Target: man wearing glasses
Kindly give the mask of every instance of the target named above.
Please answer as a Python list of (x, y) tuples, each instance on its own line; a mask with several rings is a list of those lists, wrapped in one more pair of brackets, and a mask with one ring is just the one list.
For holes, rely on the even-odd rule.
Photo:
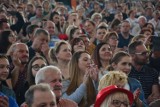
[(158, 72), (154, 69), (148, 66), (147, 64), (149, 61), (149, 52), (146, 47), (143, 43), (142, 41), (136, 41), (130, 44), (128, 50), (129, 48), (129, 54), (131, 55), (132, 59), (132, 66), (131, 73), (130, 71), (129, 77), (131, 77), (135, 78), (140, 81), (141, 84), (145, 94), (145, 98), (147, 99), (148, 103), (149, 103), (159, 98), (160, 98), (159, 88), (158, 83)]

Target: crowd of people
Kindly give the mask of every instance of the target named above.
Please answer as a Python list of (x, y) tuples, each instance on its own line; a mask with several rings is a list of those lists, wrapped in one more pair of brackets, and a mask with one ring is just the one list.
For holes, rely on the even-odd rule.
[(0, 107), (159, 107), (160, 103), (160, 20), (160, 0), (88, 0), (0, 0)]

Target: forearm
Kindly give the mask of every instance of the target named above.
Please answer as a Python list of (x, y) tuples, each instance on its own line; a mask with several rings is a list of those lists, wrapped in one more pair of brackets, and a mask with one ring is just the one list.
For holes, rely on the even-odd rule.
[(11, 73), (12, 77), (11, 75), (12, 86), (15, 87), (17, 80), (18, 82), (19, 70), (21, 70), (17, 67), (15, 67), (12, 71)]

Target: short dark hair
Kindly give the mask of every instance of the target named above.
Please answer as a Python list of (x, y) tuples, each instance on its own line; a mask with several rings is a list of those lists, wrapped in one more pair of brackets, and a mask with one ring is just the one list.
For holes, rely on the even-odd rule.
[(36, 25), (29, 25), (26, 29), (27, 34), (33, 34), (36, 27), (37, 28), (40, 26)]
[(3, 59), (4, 58), (8, 60), (7, 56), (3, 54), (0, 54), (0, 59)]
[(131, 43), (130, 43), (128, 47), (128, 50), (129, 54), (134, 54), (136, 50), (136, 47), (144, 44), (143, 43), (142, 41), (135, 41)]

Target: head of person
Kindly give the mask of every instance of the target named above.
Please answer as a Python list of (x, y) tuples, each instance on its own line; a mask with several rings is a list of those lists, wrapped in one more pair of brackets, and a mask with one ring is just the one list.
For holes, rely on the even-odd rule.
[(47, 20), (49, 21), (45, 21), (43, 24), (43, 28), (48, 31), (51, 36), (53, 36), (55, 33), (55, 23), (53, 21)]
[(129, 33), (131, 26), (129, 22), (129, 21), (126, 20), (121, 23), (121, 28), (120, 29), (121, 33)]
[(48, 31), (45, 30), (41, 28), (37, 28), (39, 29), (36, 29), (35, 34), (34, 32), (33, 39), (32, 48), (36, 50), (37, 51), (41, 51), (42, 45), (47, 44), (49, 43), (50, 39), (50, 37)]
[(20, 60), (21, 64), (24, 65), (28, 63), (29, 59), (29, 53), (28, 46), (24, 43), (16, 43), (12, 45), (11, 48), (13, 49), (11, 49), (13, 57), (12, 55), (12, 57)]
[(1, 19), (0, 22), (0, 32), (4, 31), (2, 30), (10, 29), (10, 26), (7, 20), (5, 19)]
[(87, 35), (85, 34), (80, 34), (82, 35), (78, 38), (81, 38), (84, 42), (84, 43), (87, 48), (90, 44), (90, 41)]
[(51, 107), (57, 107), (56, 101), (56, 97), (55, 95), (48, 84), (37, 84), (39, 85), (34, 85), (32, 86), (26, 91), (25, 96), (25, 103), (26, 103), (25, 107), (44, 107), (42, 106)]
[(143, 27), (147, 22), (147, 20), (145, 16), (139, 16), (138, 19), (137, 19), (140, 26), (141, 27)]
[(48, 0), (44, 0), (42, 3), (42, 6), (44, 10), (48, 10), (50, 7), (50, 2)]
[(28, 36), (30, 40), (33, 40), (33, 36), (36, 29), (37, 27), (38, 29), (38, 25), (29, 25), (28, 27), (27, 25), (26, 31)]
[(148, 28), (152, 30), (152, 35), (154, 35), (155, 31), (155, 29), (152, 23), (147, 23), (142, 27), (144, 27)]
[(32, 4), (27, 4), (26, 8), (26, 12), (32, 13), (33, 11), (34, 13), (34, 5)]
[(0, 54), (0, 84), (3, 80), (4, 82), (7, 78), (9, 73), (9, 62), (7, 56), (6, 56), (2, 54)]
[(104, 88), (98, 93), (94, 107), (131, 107), (132, 104), (134, 99), (133, 100), (133, 96), (132, 92), (131, 92), (127, 90), (122, 88), (118, 88), (118, 87), (114, 85), (110, 85), (110, 86)]
[(100, 41), (102, 41), (105, 36), (106, 35), (108, 30), (107, 29), (105, 26), (99, 26), (96, 30), (96, 39)]
[(92, 33), (95, 29), (96, 25), (93, 21), (88, 19), (89, 20), (86, 20), (84, 24), (84, 28), (87, 33)]
[(72, 56), (71, 51), (71, 47), (69, 43), (67, 41), (61, 40), (62, 41), (58, 41), (55, 45), (54, 50), (51, 54), (55, 55), (55, 56), (57, 60), (57, 64), (59, 60), (60, 61), (61, 60), (62, 61), (66, 61), (64, 62), (68, 61), (66, 62), (70, 61)]
[(7, 51), (12, 44), (16, 42), (16, 35), (10, 30), (5, 30), (1, 32), (0, 35), (0, 42), (1, 46), (2, 46), (6, 47), (3, 49), (6, 53)]
[(117, 19), (115, 19), (111, 22), (110, 27), (110, 31), (114, 31), (118, 33), (120, 33), (120, 28), (121, 24), (120, 26), (121, 23), (122, 22)]
[(81, 34), (81, 32), (79, 28), (75, 26), (76, 27), (71, 28), (69, 36), (69, 41), (70, 41), (74, 38), (76, 38), (80, 36)]
[(110, 33), (109, 31), (103, 39), (103, 43), (104, 42), (108, 43), (111, 47), (117, 47), (118, 45), (118, 35), (115, 31), (111, 31)]
[(96, 47), (95, 49), (92, 57), (94, 62), (98, 67), (99, 68), (103, 67), (102, 66), (102, 62), (107, 61), (109, 64), (109, 62), (112, 57), (112, 52), (109, 44), (105, 43), (99, 43)]
[(142, 28), (140, 34), (142, 34), (147, 38), (151, 36), (152, 36), (152, 30), (148, 28)]
[(129, 49), (128, 47), (129, 54), (130, 54), (132, 58), (132, 62), (136, 65), (141, 65), (141, 66), (146, 64), (148, 62), (149, 52), (146, 47), (142, 41), (134, 41), (136, 42), (131, 42), (133, 43), (129, 44)]
[(131, 43), (135, 41), (140, 41), (144, 42), (146, 39), (146, 38), (143, 34), (139, 34), (141, 35), (134, 36), (131, 41)]
[(78, 5), (76, 8), (76, 12), (78, 13), (79, 17), (83, 17), (85, 12), (85, 8), (81, 5)]
[(157, 20), (160, 16), (160, 11), (158, 10), (157, 10), (153, 12), (153, 18)]
[(120, 51), (120, 52), (115, 53), (112, 58), (110, 62), (111, 69), (109, 67), (108, 70), (113, 70), (121, 71), (128, 75), (130, 73), (131, 69), (131, 64), (132, 60), (130, 56), (127, 52)]
[(125, 73), (118, 71), (111, 71), (109, 72), (101, 78), (99, 84), (98, 89), (99, 91), (104, 88), (111, 85), (115, 85), (120, 88), (123, 88), (127, 82), (127, 75)]
[(42, 6), (37, 6), (36, 9), (35, 13), (36, 11), (36, 16), (39, 17), (41, 17), (43, 14), (43, 7)]
[(51, 66), (46, 66), (40, 69), (37, 73), (35, 79), (35, 83), (37, 84), (41, 83), (45, 83), (49, 84), (52, 90), (55, 94), (56, 95), (56, 99), (59, 100), (62, 95), (62, 76), (61, 72), (59, 68), (55, 66), (53, 66), (49, 65)]
[(100, 24), (98, 23), (102, 20), (102, 16), (101, 13), (95, 13), (91, 16), (91, 20), (95, 22), (96, 24)]
[(50, 14), (50, 18), (48, 18), (56, 24), (56, 25), (59, 24), (60, 20), (60, 16), (58, 12), (53, 12)]
[(47, 61), (41, 56), (34, 56), (30, 61), (28, 65), (27, 74), (27, 80), (29, 84), (30, 85), (36, 84), (35, 83), (35, 78), (36, 74), (40, 68), (42, 68), (47, 65)]
[(123, 21), (123, 16), (122, 12), (116, 12), (114, 18), (120, 20), (118, 21)]
[(70, 42), (72, 50), (72, 54), (79, 51), (85, 51), (86, 49), (86, 47), (84, 41), (80, 38), (75, 38), (70, 41)]

